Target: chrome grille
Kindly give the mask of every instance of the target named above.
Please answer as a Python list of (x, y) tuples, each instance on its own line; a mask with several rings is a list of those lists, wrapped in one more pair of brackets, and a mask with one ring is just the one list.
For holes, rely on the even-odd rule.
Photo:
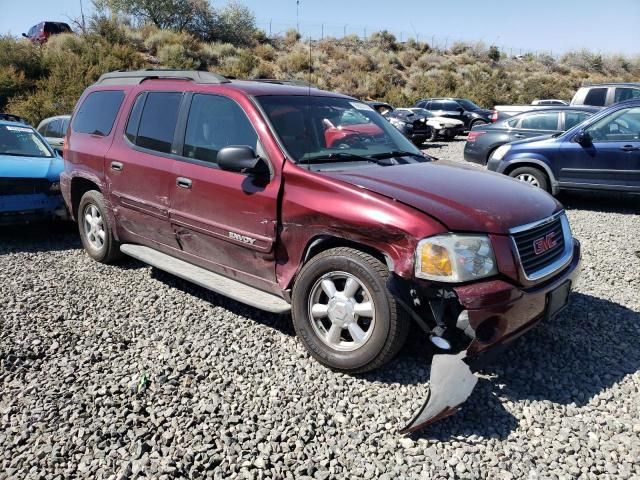
[(524, 227), (514, 229), (511, 233), (520, 261), (523, 272), (530, 279), (535, 279), (549, 274), (561, 267), (570, 259), (573, 249), (568, 224), (562, 212), (546, 220), (532, 225), (528, 228)]

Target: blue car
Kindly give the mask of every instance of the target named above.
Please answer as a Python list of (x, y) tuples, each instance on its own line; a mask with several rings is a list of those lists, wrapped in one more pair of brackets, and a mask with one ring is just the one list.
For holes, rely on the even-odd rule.
[(546, 190), (554, 195), (564, 190), (603, 190), (640, 193), (640, 100), (632, 100), (612, 105), (563, 133), (519, 141), (501, 146), (494, 151), (486, 165), (489, 170), (505, 174), (535, 186)]
[(60, 191), (59, 176), (64, 167), (63, 161), (51, 148), (47, 143), (32, 127), (14, 121), (0, 121), (0, 225), (21, 222), (66, 218), (66, 211)]

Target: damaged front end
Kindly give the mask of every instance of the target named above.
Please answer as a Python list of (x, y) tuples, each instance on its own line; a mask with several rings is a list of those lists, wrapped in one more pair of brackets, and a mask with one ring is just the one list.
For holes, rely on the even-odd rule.
[(454, 414), (470, 396), (478, 380), (468, 364), (469, 356), (468, 351), (477, 341), (477, 333), (481, 334), (482, 340), (489, 340), (496, 334), (485, 328), (473, 328), (470, 322), (468, 311), (463, 308), (453, 288), (427, 286), (393, 275), (388, 282), (388, 287), (396, 299), (427, 335), (433, 345), (443, 352), (435, 354), (432, 359), (429, 390), (427, 399), (417, 414), (399, 433), (405, 434), (411, 433), (439, 420)]
[(431, 367), (429, 394), (427, 399), (417, 414), (399, 433), (408, 434), (455, 413), (461, 404), (465, 402), (471, 394), (478, 380), (465, 362), (466, 350), (452, 355), (441, 354), (434, 355)]

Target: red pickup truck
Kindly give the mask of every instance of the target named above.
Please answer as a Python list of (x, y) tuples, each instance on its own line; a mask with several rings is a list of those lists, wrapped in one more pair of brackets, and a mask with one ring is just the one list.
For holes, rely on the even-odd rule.
[[(386, 363), (400, 350), (413, 321), (458, 367), (433, 375), (431, 380), (457, 372), (467, 379), (467, 360), (509, 341), (564, 307), (579, 270), (580, 244), (572, 235), (562, 206), (549, 194), (505, 176), (439, 161), (423, 153), (369, 106), (349, 96), (293, 85), (228, 79), (209, 72), (175, 71), (139, 71), (107, 73), (85, 91), (74, 110), (64, 149), (65, 170), (60, 179), (64, 199), (78, 224), (83, 246), (91, 257), (106, 264), (125, 254), (247, 304), (273, 312), (291, 312), (297, 335), (313, 357), (331, 368), (352, 373), (368, 371)], [(410, 425), (411, 429), (451, 412), (469, 393), (438, 400)], [(359, 126), (348, 142), (332, 140), (342, 128), (352, 133), (355, 117)]]

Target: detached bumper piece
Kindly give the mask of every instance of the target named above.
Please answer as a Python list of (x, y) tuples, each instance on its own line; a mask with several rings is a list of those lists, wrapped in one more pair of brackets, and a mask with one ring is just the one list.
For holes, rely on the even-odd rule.
[(478, 380), (477, 376), (473, 374), (465, 361), (466, 350), (454, 355), (434, 355), (432, 363), (428, 398), (418, 413), (399, 433), (408, 434), (449, 416), (458, 411), (460, 406), (468, 399), (476, 385)]

